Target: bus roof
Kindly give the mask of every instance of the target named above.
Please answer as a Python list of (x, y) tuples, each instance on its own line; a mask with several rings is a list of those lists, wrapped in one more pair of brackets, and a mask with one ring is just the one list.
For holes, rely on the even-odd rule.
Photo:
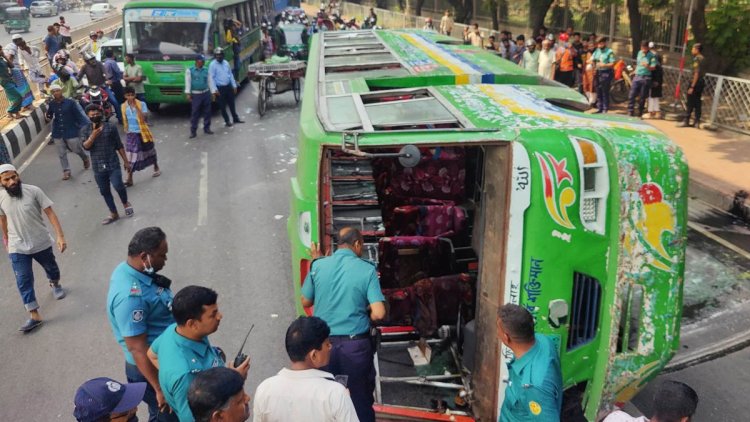
[(123, 6), (123, 10), (137, 8), (183, 8), (206, 9), (214, 10), (222, 7), (239, 3), (243, 3), (248, 0), (131, 0)]
[(558, 85), (488, 51), (475, 47), (456, 43), (455, 39), (429, 31), (405, 29), (400, 30), (350, 31), (324, 32), (317, 38), (320, 48), (317, 63), (327, 82), (333, 82), (328, 87), (338, 93), (356, 90), (357, 85), (364, 82), (367, 86), (377, 88), (394, 88), (424, 86), (489, 83), (508, 84)]

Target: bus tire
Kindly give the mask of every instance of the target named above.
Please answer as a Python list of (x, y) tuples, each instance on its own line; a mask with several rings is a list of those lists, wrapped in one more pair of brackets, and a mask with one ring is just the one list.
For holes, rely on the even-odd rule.
[(148, 102), (147, 105), (148, 110), (151, 112), (158, 112), (158, 111), (160, 107), (160, 103), (156, 102)]
[(301, 91), (300, 80), (299, 78), (294, 78), (292, 81), (292, 85), (295, 101), (297, 103), (299, 103)]
[(268, 101), (267, 92), (266, 79), (262, 77), (259, 82), (258, 105), (258, 111), (261, 118), (265, 114), (267, 106), (267, 99)]

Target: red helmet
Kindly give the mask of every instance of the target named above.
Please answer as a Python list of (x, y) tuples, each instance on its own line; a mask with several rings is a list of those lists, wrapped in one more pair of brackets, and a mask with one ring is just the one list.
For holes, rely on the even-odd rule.
[(566, 33), (564, 32), (559, 35), (559, 40), (563, 42), (567, 42), (569, 39), (569, 35)]

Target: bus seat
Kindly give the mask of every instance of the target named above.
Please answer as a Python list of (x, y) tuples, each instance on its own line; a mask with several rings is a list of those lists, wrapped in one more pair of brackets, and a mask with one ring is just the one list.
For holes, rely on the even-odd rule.
[(454, 248), (449, 239), (438, 237), (412, 236), (393, 236), (379, 239), (379, 260), (378, 269), (380, 273), (381, 288), (396, 288), (409, 286), (421, 278), (450, 274), (454, 259)]
[(457, 233), (460, 233), (464, 226), (466, 221), (466, 213), (463, 208), (452, 205), (408, 205), (395, 208), (393, 218), (388, 226), (389, 231), (388, 235), (394, 235), (411, 236), (409, 235), (450, 237)]

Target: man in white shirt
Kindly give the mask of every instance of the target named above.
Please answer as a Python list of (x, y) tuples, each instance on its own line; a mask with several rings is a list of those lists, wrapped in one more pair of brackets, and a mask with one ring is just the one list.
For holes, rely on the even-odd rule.
[(539, 61), (538, 74), (543, 77), (549, 79), (554, 79), (555, 52), (552, 48), (552, 42), (546, 38), (542, 43), (542, 50), (539, 56)]
[(356, 411), (343, 381), (337, 382), (333, 375), (318, 369), (327, 365), (329, 361), (332, 347), (329, 337), (330, 329), (324, 320), (314, 317), (300, 317), (291, 324), (286, 333), (286, 349), (291, 361), (290, 369), (284, 368), (276, 375), (263, 381), (258, 387), (254, 398), (253, 415), (253, 422), (279, 422), (308, 420), (313, 421), (330, 421), (359, 422)]
[(686, 384), (678, 381), (666, 381), (660, 385), (654, 397), (654, 401), (653, 405), (654, 413), (650, 420), (645, 417), (633, 417), (626, 413), (620, 410), (614, 411), (605, 418), (602, 422), (690, 422), (696, 410), (698, 402), (698, 397), (696, 392)]

